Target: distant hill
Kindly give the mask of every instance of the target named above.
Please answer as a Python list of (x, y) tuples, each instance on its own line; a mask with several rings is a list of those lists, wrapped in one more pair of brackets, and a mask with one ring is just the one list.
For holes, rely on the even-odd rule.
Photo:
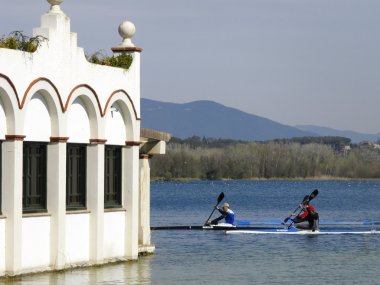
[(142, 127), (155, 129), (171, 133), (174, 137), (185, 138), (193, 136), (208, 137), (252, 141), (261, 141), (270, 140), (278, 138), (287, 138), (307, 136), (319, 136), (314, 133), (309, 131), (304, 131), (294, 127), (278, 123), (268, 119), (251, 114), (210, 101), (197, 101), (189, 103), (181, 104), (163, 102), (146, 99), (141, 99), (141, 105)]
[(296, 125), (295, 127), (301, 130), (314, 133), (319, 135), (322, 136), (338, 136), (350, 138), (353, 143), (358, 143), (364, 141), (369, 141), (376, 142), (380, 137), (380, 133), (374, 134), (365, 134), (352, 131), (343, 131), (330, 128), (326, 127), (322, 127), (311, 125)]

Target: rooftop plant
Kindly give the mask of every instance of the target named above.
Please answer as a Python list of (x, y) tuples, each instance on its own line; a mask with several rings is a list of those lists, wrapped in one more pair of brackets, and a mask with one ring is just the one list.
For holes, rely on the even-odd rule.
[[(21, 31), (14, 31), (7, 36), (3, 35), (0, 39), (0, 48), (5, 48), (23, 51), (26, 52), (35, 52), (40, 46), (43, 41), (48, 40), (42, 36), (38, 36), (30, 37), (26, 35)], [(129, 54), (123, 53), (119, 55), (108, 56), (103, 54), (100, 50), (91, 55), (86, 55), (87, 60), (92, 63), (97, 64), (115, 67), (119, 67), (128, 70), (133, 62), (133, 56)]]
[(46, 38), (42, 36), (37, 35), (39, 36), (30, 37), (26, 35), (21, 31), (13, 31), (15, 32), (11, 32), (8, 36), (2, 36), (0, 39), (0, 48), (5, 48), (18, 50), (26, 52), (35, 52), (40, 46), (43, 41), (47, 40)]
[(128, 70), (131, 65), (133, 61), (133, 56), (129, 54), (123, 53), (119, 55), (107, 56), (102, 53), (102, 52), (98, 51), (91, 55), (86, 55), (87, 60), (92, 63), (97, 64), (115, 67), (119, 67)]

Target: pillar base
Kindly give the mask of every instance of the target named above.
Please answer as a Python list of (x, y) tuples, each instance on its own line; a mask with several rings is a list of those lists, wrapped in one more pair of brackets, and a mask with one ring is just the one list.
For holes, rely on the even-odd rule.
[(155, 246), (153, 245), (139, 245), (139, 250), (138, 248), (139, 256), (142, 255), (149, 255), (153, 254), (155, 250)]

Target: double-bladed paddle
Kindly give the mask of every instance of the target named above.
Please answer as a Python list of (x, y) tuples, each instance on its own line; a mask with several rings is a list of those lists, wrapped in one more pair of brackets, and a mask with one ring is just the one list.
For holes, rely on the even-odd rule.
[(216, 208), (219, 204), (224, 198), (224, 194), (225, 193), (221, 192), (218, 197), (217, 202), (217, 204), (215, 205), (213, 210), (210, 215), (206, 221), (204, 225), (207, 225), (208, 222), (214, 212)]
[[(294, 213), (300, 208), (302, 207), (300, 206), (308, 202), (309, 202), (315, 198), (318, 194), (318, 189), (315, 189), (310, 195), (305, 197), (302, 203), (298, 205), (298, 207), (291, 213)], [(286, 222), (293, 216), (291, 215), (289, 216), (288, 217), (284, 219), (284, 223), (288, 223)]]

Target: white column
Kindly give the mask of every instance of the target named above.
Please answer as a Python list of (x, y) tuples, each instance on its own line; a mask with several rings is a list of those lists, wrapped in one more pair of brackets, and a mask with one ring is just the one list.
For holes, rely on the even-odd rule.
[(50, 263), (53, 269), (62, 269), (65, 267), (66, 259), (65, 255), (66, 249), (65, 231), (66, 219), (66, 148), (67, 150), (66, 138), (54, 138), (57, 139), (53, 143), (48, 145), (47, 178), (47, 205), (48, 211), (51, 215), (51, 233), (50, 256)]
[(105, 147), (103, 143), (106, 143), (98, 140), (98, 144), (94, 144), (87, 147), (87, 205), (90, 212), (90, 261), (94, 263), (103, 263), (104, 258), (104, 254), (103, 250), (104, 246), (104, 173), (104, 151)]
[(140, 188), (139, 186), (140, 193), (140, 208), (139, 212), (140, 216), (139, 223), (139, 245), (151, 245), (150, 220), (150, 174), (149, 155), (140, 155)]
[(131, 146), (123, 149), (123, 204), (126, 209), (125, 248), (125, 256), (130, 259), (138, 259), (138, 229), (139, 207), (139, 184), (139, 146)]
[(2, 143), (2, 193), (3, 197), (2, 202), (3, 207), (2, 209), (3, 213), (6, 217), (5, 240), (5, 267), (7, 275), (15, 275), (20, 273), (22, 264), (21, 262), (22, 238), (22, 190), (23, 170), (22, 166), (23, 160), (23, 137), (18, 135), (18, 138), (15, 135), (12, 141), (8, 140)]

